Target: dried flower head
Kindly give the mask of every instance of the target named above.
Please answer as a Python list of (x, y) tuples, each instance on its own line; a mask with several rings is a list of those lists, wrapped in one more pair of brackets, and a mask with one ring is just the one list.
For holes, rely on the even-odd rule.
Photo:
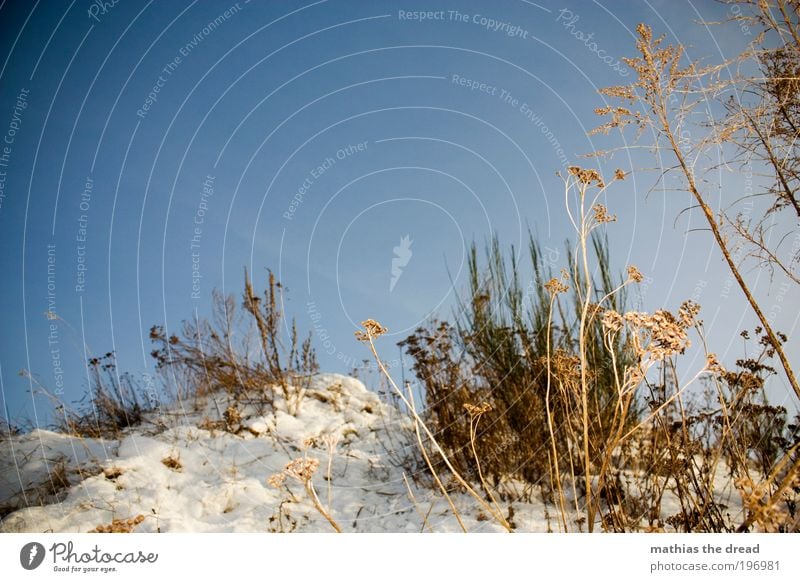
[(683, 353), (691, 344), (686, 333), (686, 326), (672, 314), (665, 310), (658, 310), (652, 314), (637, 312), (626, 312), (623, 317), (632, 331), (633, 347), (640, 359), (647, 355), (654, 360), (661, 360), (674, 354)]
[(557, 279), (553, 278), (544, 284), (544, 288), (553, 296), (568, 291), (569, 287)]
[(589, 302), (587, 306), (587, 316), (590, 320), (601, 315), (605, 310), (598, 304), (593, 302)]
[(303, 458), (297, 458), (287, 464), (284, 471), (286, 475), (295, 479), (303, 483), (309, 482), (316, 471), (319, 465), (319, 461), (315, 459)]
[(734, 485), (739, 492), (744, 506), (754, 521), (763, 532), (778, 532), (783, 524), (787, 521), (788, 515), (772, 501), (768, 485), (766, 482), (755, 483), (749, 476), (744, 476), (734, 480)]
[(388, 332), (388, 329), (384, 327), (379, 323), (372, 319), (368, 319), (360, 323), (365, 330), (358, 330), (355, 332), (355, 336), (358, 341), (367, 342), (380, 336)]
[(601, 323), (605, 329), (613, 333), (620, 331), (624, 325), (624, 321), (622, 317), (618, 312), (609, 309), (604, 312), (601, 318)]
[(624, 180), (626, 176), (626, 174), (624, 170), (620, 169), (616, 169), (614, 174), (614, 178), (617, 180)]
[[(610, 116), (611, 120), (588, 132), (591, 136), (600, 133), (607, 135), (613, 129), (621, 129), (630, 124), (643, 125), (646, 119), (638, 112), (633, 112), (629, 109), (624, 107), (604, 107), (600, 108), (596, 108), (594, 112), (598, 115), (603, 116)], [(614, 86), (599, 90), (605, 95), (631, 101), (635, 100), (636, 96), (631, 87), (623, 86)]]
[(597, 170), (593, 169), (584, 169), (577, 166), (571, 166), (567, 168), (569, 173), (577, 178), (580, 183), (589, 186), (595, 183), (601, 190), (604, 186), (604, 183)]
[(605, 223), (614, 222), (617, 220), (616, 215), (610, 215), (605, 205), (597, 203), (592, 208), (594, 212), (594, 216), (596, 221), (601, 224)]
[(715, 375), (724, 375), (726, 371), (717, 358), (716, 353), (709, 353), (706, 357), (706, 370), (711, 373)]
[(570, 353), (563, 349), (559, 348), (553, 354), (551, 358), (552, 371), (555, 377), (559, 379), (565, 386), (579, 386), (581, 375), (581, 367), (580, 358)]
[(628, 265), (627, 270), (629, 280), (639, 283), (643, 281), (643, 275), (635, 265)]
[(267, 480), (267, 483), (271, 486), (275, 488), (280, 488), (285, 484), (286, 474), (282, 472), (271, 475)]
[(687, 328), (694, 326), (696, 322), (696, 317), (700, 310), (700, 305), (691, 300), (687, 300), (679, 307), (679, 318), (682, 325)]
[(684, 352), (686, 348), (690, 347), (691, 343), (686, 334), (685, 329), (675, 318), (673, 314), (665, 310), (658, 310), (650, 317), (649, 327), (651, 338), (651, 342), (650, 351), (654, 359), (663, 359), (668, 356)]
[(488, 403), (484, 402), (479, 405), (474, 405), (470, 403), (466, 403), (463, 405), (466, 411), (474, 418), (492, 410), (492, 406)]

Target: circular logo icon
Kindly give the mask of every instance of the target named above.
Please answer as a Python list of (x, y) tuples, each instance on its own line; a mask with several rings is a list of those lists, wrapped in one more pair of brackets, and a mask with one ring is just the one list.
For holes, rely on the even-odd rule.
[(41, 565), (45, 557), (45, 549), (43, 545), (37, 542), (31, 542), (24, 545), (20, 552), (20, 562), (23, 568), (27, 570), (33, 570)]

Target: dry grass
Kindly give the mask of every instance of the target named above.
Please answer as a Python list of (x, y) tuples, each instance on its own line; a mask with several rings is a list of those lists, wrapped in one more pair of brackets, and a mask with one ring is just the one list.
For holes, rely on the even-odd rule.
[(183, 468), (180, 458), (176, 455), (170, 455), (161, 460), (162, 464), (166, 467), (173, 471), (180, 472)]
[(422, 432), (449, 472), (451, 477), (485, 510), (496, 519), (499, 524), (510, 533), (513, 529), (505, 517), (481, 497), (456, 468), (434, 435), (418, 413), (414, 404), (412, 391), (408, 391), (407, 395), (400, 390), (375, 349), (374, 340), (387, 332), (386, 328), (374, 320), (370, 319), (362, 322), (362, 329), (355, 332), (356, 339), (368, 345), (379, 368), (403, 403), (408, 407), (413, 419), (419, 448), (439, 487), (447, 499), (463, 531), (467, 531), (465, 526), (457, 510), (439, 476), (439, 471), (434, 468), (427, 454), (425, 445), (422, 438)]
[(140, 514), (134, 517), (126, 519), (113, 519), (110, 524), (102, 524), (93, 529), (88, 531), (87, 533), (131, 533), (144, 521), (145, 516)]
[[(459, 517), (447, 488), (438, 477), (442, 471), (454, 472), (460, 490), (471, 491), (459, 478), (481, 484), (487, 500), (474, 495), (484, 513), (509, 526), (512, 519), (503, 516), (495, 493), (509, 475), (539, 485), (546, 500), (554, 503), (561, 531), (602, 529), (606, 531), (745, 531), (754, 526), (763, 531), (790, 531), (797, 524), (799, 422), (788, 423), (786, 409), (769, 405), (764, 390), (766, 380), (776, 372), (768, 363), (777, 353), (763, 327), (754, 330), (755, 349), (728, 371), (707, 347), (698, 304), (687, 300), (674, 311), (663, 309), (648, 313), (624, 309), (626, 288), (641, 282), (644, 275), (632, 264), (616, 283), (610, 275), (609, 258), (595, 231), (615, 222), (607, 209), (596, 202), (609, 186), (626, 175), (621, 170), (608, 182), (596, 171), (572, 167), (564, 179), (567, 210), (576, 227), (576, 249), (558, 278), (534, 266), (541, 292), (522, 296), (515, 290), (516, 270), (509, 277), (494, 247), (485, 283), (473, 275), (471, 316), (457, 328), (439, 321), (401, 342), (411, 356), (427, 407), (424, 420), (417, 411), (412, 391), (396, 392), (417, 422), (419, 448), (437, 487)], [(740, 493), (745, 515), (732, 515), (719, 497), (718, 481), (721, 475)], [(705, 348), (706, 362), (690, 373), (680, 372), (682, 357), (694, 341)], [(372, 342), (385, 328), (369, 320), (357, 338), (368, 342), (380, 367)], [(664, 496), (672, 496), (681, 508), (676, 514), (664, 514)], [(528, 438), (518, 426), (539, 428), (535, 438)], [(426, 451), (428, 446), (443, 459), (434, 465)], [(512, 298), (505, 304), (493, 303), (492, 294)], [(600, 285), (592, 279), (599, 270)], [(485, 416), (487, 428), (478, 429)], [(529, 462), (543, 457), (545, 464)]]
[[(287, 413), (295, 415), (305, 396), (311, 378), (318, 370), (315, 352), (311, 345), (310, 336), (301, 342), (294, 321), (291, 322), (288, 342), (282, 336), (284, 324), (282, 286), (269, 271), (267, 287), (262, 297), (255, 292), (249, 275), (245, 270), (242, 312), (238, 311), (234, 296), (225, 296), (215, 291), (213, 295), (214, 314), (211, 320), (185, 322), (181, 334), (169, 334), (162, 326), (153, 326), (149, 337), (156, 347), (151, 353), (159, 370), (164, 374), (170, 384), (176, 385), (177, 400), (181, 401), (191, 394), (208, 394), (222, 389), (238, 400), (255, 405), (264, 410), (282, 406)], [(225, 431), (236, 432), (241, 428), (235, 415), (240, 412), (234, 407), (227, 409), (224, 415)]]
[(329, 510), (321, 502), (312, 481), (312, 477), (319, 467), (319, 460), (304, 457), (294, 459), (287, 464), (282, 472), (270, 476), (267, 482), (273, 487), (280, 489), (285, 486), (286, 479), (289, 478), (302, 484), (317, 511), (323, 516), (337, 533), (341, 533), (342, 530), (338, 523), (332, 517)]

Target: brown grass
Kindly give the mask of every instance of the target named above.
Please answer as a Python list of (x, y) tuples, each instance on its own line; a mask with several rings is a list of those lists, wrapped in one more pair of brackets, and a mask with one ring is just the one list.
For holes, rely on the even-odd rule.
[(144, 521), (145, 516), (140, 514), (134, 517), (126, 519), (113, 519), (110, 524), (102, 524), (93, 529), (88, 531), (87, 533), (131, 533)]

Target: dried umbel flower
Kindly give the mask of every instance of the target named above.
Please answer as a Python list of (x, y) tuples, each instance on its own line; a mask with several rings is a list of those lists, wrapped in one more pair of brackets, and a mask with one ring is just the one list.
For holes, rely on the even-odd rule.
[(706, 357), (706, 370), (714, 375), (718, 375), (722, 376), (726, 372), (724, 368), (718, 360), (716, 354), (712, 353), (708, 353)]
[(651, 315), (639, 312), (627, 312), (623, 317), (633, 331), (633, 346), (640, 359), (648, 352), (651, 359), (660, 360), (675, 354), (684, 352), (691, 344), (686, 333), (686, 327), (667, 310), (658, 310)]
[(643, 281), (643, 275), (635, 265), (630, 265), (627, 267), (628, 279), (634, 282), (639, 283)]
[(367, 342), (388, 332), (388, 329), (384, 327), (379, 323), (372, 319), (368, 319), (360, 323), (365, 330), (358, 330), (355, 332), (355, 336), (358, 341)]
[(600, 224), (612, 222), (615, 222), (617, 219), (616, 215), (610, 215), (605, 205), (598, 203), (592, 207), (594, 213), (594, 217), (596, 221)]
[(569, 290), (569, 287), (557, 279), (553, 278), (544, 284), (544, 288), (552, 295), (556, 295), (560, 293), (563, 293)]
[(573, 386), (579, 384), (581, 376), (581, 369), (580, 358), (571, 354), (563, 349), (558, 349), (552, 354), (551, 361), (553, 375), (565, 384)]
[(691, 300), (687, 300), (679, 307), (679, 318), (682, 325), (687, 328), (694, 326), (696, 322), (696, 317), (700, 310), (700, 305)]
[(604, 184), (597, 170), (591, 169), (584, 169), (577, 166), (571, 166), (567, 169), (569, 173), (577, 178), (580, 183), (589, 186), (595, 183), (600, 189), (604, 188)]
[(685, 327), (679, 324), (671, 313), (665, 310), (657, 310), (651, 317), (648, 325), (651, 337), (651, 353), (654, 359), (661, 359), (679, 353), (683, 353), (686, 348), (690, 347), (691, 343), (686, 334)]
[(620, 331), (624, 325), (624, 321), (621, 315), (617, 312), (613, 310), (606, 310), (601, 318), (601, 323), (605, 329), (613, 333)]
[(463, 405), (465, 409), (473, 418), (481, 415), (492, 410), (491, 404), (484, 402), (477, 406), (470, 403), (466, 403)]
[(275, 488), (280, 488), (284, 485), (286, 477), (285, 473), (281, 472), (282, 473), (277, 473), (272, 475), (267, 479), (267, 483), (271, 486)]
[(774, 503), (770, 503), (770, 494), (768, 486), (765, 482), (755, 483), (748, 475), (735, 480), (734, 485), (740, 493), (743, 504), (752, 518), (763, 532), (778, 532), (787, 519), (787, 514)]
[(285, 474), (303, 483), (309, 482), (316, 471), (319, 465), (319, 461), (315, 459), (303, 458), (297, 458), (287, 464), (284, 470)]

